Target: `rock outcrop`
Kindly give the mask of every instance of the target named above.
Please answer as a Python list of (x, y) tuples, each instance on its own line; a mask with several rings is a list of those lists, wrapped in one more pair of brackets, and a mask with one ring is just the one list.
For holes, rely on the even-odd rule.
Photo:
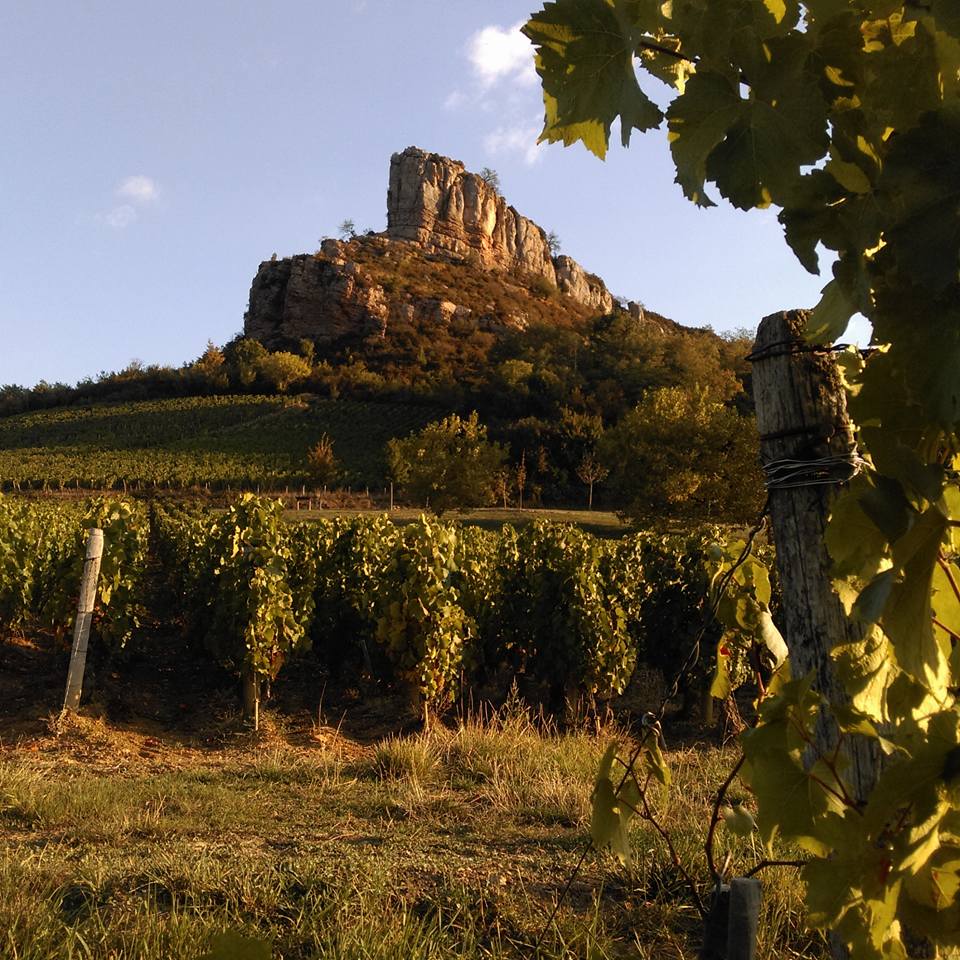
[(251, 288), (249, 304), (244, 326), (244, 334), (269, 345), (302, 339), (335, 340), (347, 335), (364, 335), (384, 329), (389, 315), (389, 305), (382, 287), (369, 281), (355, 264), (341, 260), (320, 258), (313, 255), (300, 255), (262, 263)]
[[(457, 161), (411, 147), (391, 157), (387, 207), (387, 229), (383, 234), (358, 238), (382, 253), (388, 249), (412, 249), (421, 255), (465, 264), (484, 272), (500, 272), (514, 284), (531, 283), (530, 296), (561, 294), (572, 301), (577, 311), (611, 312), (615, 301), (601, 280), (568, 256), (553, 257), (546, 232), (507, 203), (495, 187)], [(387, 281), (379, 282), (361, 264), (350, 261), (352, 243), (325, 238), (317, 255), (302, 255), (262, 263), (251, 288), (243, 333), (272, 346), (308, 339), (321, 342), (384, 331), (391, 320), (417, 318), (466, 330), (485, 329), (496, 332), (526, 325), (524, 312), (473, 309), (453, 302), (447, 284), (430, 297), (398, 295)]]
[(524, 271), (556, 284), (556, 275), (546, 232), (536, 224), (521, 215), (489, 184), (478, 175), (467, 172), (463, 163), (412, 147), (391, 157), (387, 210), (387, 238), (414, 241), (426, 249), (443, 249), (462, 256), (476, 256), (481, 264), (489, 268)]
[(580, 303), (594, 308), (600, 313), (610, 313), (614, 304), (614, 299), (601, 279), (595, 275), (587, 273), (576, 261), (567, 256), (562, 255), (555, 258), (556, 282), (560, 291)]

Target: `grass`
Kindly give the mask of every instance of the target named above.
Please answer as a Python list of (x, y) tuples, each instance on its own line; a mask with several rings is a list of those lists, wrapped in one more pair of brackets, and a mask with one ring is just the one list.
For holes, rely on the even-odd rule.
[[(588, 828), (591, 782), (609, 735), (545, 729), (519, 709), (504, 714), (359, 746), (331, 737), (319, 738), (310, 749), (283, 741), (236, 746), (206, 757), (167, 744), (144, 759), (120, 759), (116, 739), (98, 763), (81, 761), (83, 739), (50, 740), (35, 750), (7, 749), (0, 756), (0, 955), (11, 960), (66, 958), (196, 958), (226, 929), (268, 940), (277, 958), (528, 958), (562, 886), (579, 855)], [(653, 830), (641, 823), (632, 830), (637, 862), (626, 870), (605, 854), (590, 854), (537, 955), (544, 960), (579, 957), (656, 959), (694, 957), (700, 924), (682, 880)], [(733, 760), (730, 753), (705, 746), (672, 751), (677, 786), (658, 802), (684, 860), (702, 878), (703, 823), (711, 794)], [(785, 870), (766, 885), (760, 957), (821, 957), (819, 943), (800, 929), (797, 877)], [(729, 848), (736, 871), (758, 856), (748, 841), (724, 836), (720, 856)]]

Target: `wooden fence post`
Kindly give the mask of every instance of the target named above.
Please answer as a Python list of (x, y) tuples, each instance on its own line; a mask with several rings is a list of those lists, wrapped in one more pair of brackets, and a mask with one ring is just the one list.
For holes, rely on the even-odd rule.
[(94, 528), (88, 531), (85, 555), (70, 663), (68, 673), (63, 710), (76, 710), (79, 706), (82, 690), (90, 627), (95, 604), (97, 585), (104, 543), (102, 529)]
[[(800, 678), (814, 671), (816, 690), (832, 704), (845, 705), (850, 701), (832, 666), (831, 649), (837, 645), (863, 639), (863, 627), (849, 619), (832, 585), (831, 562), (823, 537), (833, 501), (843, 480), (852, 477), (855, 449), (852, 425), (847, 413), (845, 392), (832, 352), (811, 347), (804, 338), (807, 314), (799, 310), (768, 315), (760, 324), (752, 355), (754, 395), (761, 451), (770, 490), (770, 513), (783, 598), (781, 619), (793, 676)], [(864, 738), (846, 738), (842, 745), (843, 761), (855, 801), (864, 800), (876, 782), (880, 767), (879, 751)], [(817, 754), (828, 755), (836, 748), (838, 732), (830, 716), (821, 715), (815, 734)], [(815, 484), (790, 486), (782, 479), (784, 470), (793, 469), (785, 461), (801, 462), (804, 475), (793, 480), (815, 480)], [(831, 955), (838, 960), (847, 956), (845, 948), (831, 935)]]

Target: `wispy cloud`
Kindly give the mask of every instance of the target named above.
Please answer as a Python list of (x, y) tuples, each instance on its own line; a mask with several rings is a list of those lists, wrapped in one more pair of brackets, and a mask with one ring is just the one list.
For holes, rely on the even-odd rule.
[(541, 146), (536, 142), (540, 129), (539, 124), (525, 125), (519, 125), (501, 126), (487, 134), (484, 139), (485, 150), (492, 155), (500, 155), (519, 154), (529, 166), (535, 163), (541, 158)]
[(145, 204), (157, 200), (159, 196), (159, 187), (153, 178), (141, 174), (126, 177), (116, 189), (116, 197), (137, 204)]
[(532, 43), (520, 33), (523, 20), (511, 26), (506, 28), (495, 25), (486, 26), (473, 34), (468, 41), (467, 54), (475, 75), (483, 85), (489, 87), (501, 80), (508, 79), (526, 85), (533, 85), (538, 81), (534, 66)]
[(138, 216), (137, 211), (134, 207), (128, 204), (122, 204), (115, 207), (103, 214), (99, 215), (99, 219), (108, 226), (118, 230), (124, 229), (131, 224), (136, 221)]
[(156, 202), (161, 194), (157, 181), (148, 176), (139, 174), (129, 176), (123, 179), (114, 190), (114, 197), (119, 202), (109, 209), (96, 215), (95, 220), (117, 230), (122, 230), (139, 220), (139, 210)]

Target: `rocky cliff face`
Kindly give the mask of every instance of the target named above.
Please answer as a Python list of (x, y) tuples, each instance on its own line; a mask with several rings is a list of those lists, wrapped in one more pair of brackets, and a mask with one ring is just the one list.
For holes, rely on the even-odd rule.
[[(424, 255), (438, 255), (489, 272), (509, 274), (514, 284), (524, 277), (558, 290), (577, 312), (584, 308), (597, 313), (608, 313), (615, 303), (602, 281), (567, 256), (552, 257), (545, 230), (521, 215), (491, 186), (457, 161), (411, 147), (391, 157), (385, 233), (367, 240), (376, 245), (409, 245)], [(493, 330), (524, 325), (523, 316), (498, 316), (496, 309), (482, 315), (455, 302), (448, 287), (431, 297), (395, 296), (357, 263), (350, 261), (346, 244), (326, 239), (318, 253), (262, 263), (251, 288), (243, 333), (270, 345), (307, 338), (321, 342), (384, 330), (393, 317), (436, 317), (441, 324), (454, 320)]]
[(545, 231), (532, 221), (522, 216), (490, 185), (479, 176), (468, 172), (460, 162), (411, 147), (392, 156), (387, 201), (387, 236), (392, 239), (412, 240), (427, 249), (444, 249), (462, 256), (476, 255), (484, 266), (509, 270), (521, 270), (556, 283), (556, 275)]

